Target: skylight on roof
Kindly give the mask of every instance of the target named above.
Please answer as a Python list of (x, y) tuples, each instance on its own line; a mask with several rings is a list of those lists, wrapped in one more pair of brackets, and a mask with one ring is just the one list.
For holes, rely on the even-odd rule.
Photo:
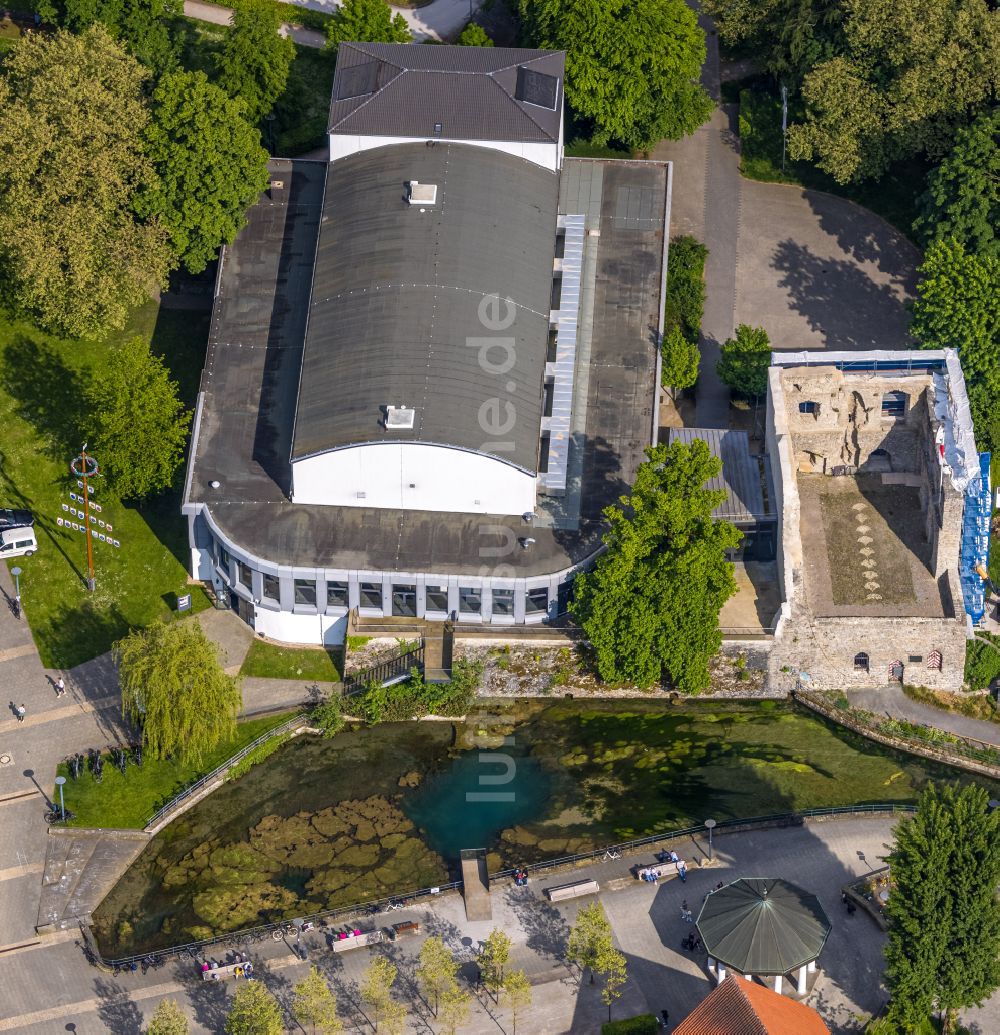
[(558, 78), (554, 76), (527, 68), (519, 65), (517, 72), (517, 81), (515, 91), (515, 98), (519, 101), (552, 110), (556, 108), (558, 97)]

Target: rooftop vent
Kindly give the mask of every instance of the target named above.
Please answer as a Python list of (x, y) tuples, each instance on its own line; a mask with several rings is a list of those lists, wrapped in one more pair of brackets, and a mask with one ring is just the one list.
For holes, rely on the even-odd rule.
[(401, 406), (388, 405), (386, 408), (386, 426), (387, 430), (402, 430), (413, 429), (415, 418), (415, 409)]
[(435, 205), (437, 196), (437, 185), (422, 183), (414, 180), (407, 183), (407, 200), (410, 205)]

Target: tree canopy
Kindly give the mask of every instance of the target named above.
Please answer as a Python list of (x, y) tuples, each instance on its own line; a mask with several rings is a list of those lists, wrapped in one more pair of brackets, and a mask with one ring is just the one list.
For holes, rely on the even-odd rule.
[(226, 1035), (283, 1035), (285, 1028), (281, 1008), (277, 1000), (261, 981), (254, 980), (241, 982), (236, 989), (232, 1000), (225, 1027)]
[(922, 211), (913, 228), (928, 241), (951, 237), (977, 255), (1000, 258), (1000, 106), (996, 106), (959, 131), (950, 152), (928, 178), (928, 189), (922, 200)]
[[(1000, 390), (1000, 310), (996, 304), (1000, 293), (1000, 259), (988, 255), (981, 257), (968, 253), (960, 243), (950, 239), (935, 242), (928, 250), (919, 271), (921, 278), (917, 285), (911, 328), (912, 336), (925, 348), (956, 348), (959, 353), (968, 390), (971, 411), (980, 439), (986, 437), (997, 424), (993, 413)], [(1000, 442), (986, 441), (986, 448), (1000, 447)]]
[(936, 158), (946, 153), (957, 131), (1000, 91), (1000, 14), (982, 0), (844, 0), (843, 47), (810, 69), (802, 82), (805, 121), (789, 128), (788, 147), (793, 158), (810, 159), (841, 183), (882, 175), (892, 161), (923, 153)]
[(726, 551), (739, 545), (741, 533), (730, 523), (712, 518), (711, 511), (725, 499), (725, 492), (705, 489), (705, 484), (720, 473), (722, 461), (712, 456), (706, 444), (696, 439), (690, 446), (679, 442), (646, 449), (648, 460), (639, 467), (631, 495), (604, 511), (611, 527), (603, 539), (607, 548), (591, 571), (578, 577), (572, 610), (595, 650), (597, 668), (602, 680), (650, 687), (666, 674), (679, 689), (695, 693), (709, 684), (708, 662), (721, 646), (718, 618), (722, 605), (736, 590), (731, 564), (726, 561)]
[(482, 26), (474, 22), (469, 22), (465, 27), (456, 41), (457, 45), (491, 47), (494, 45), (493, 41)]
[(173, 999), (163, 999), (157, 1006), (146, 1030), (146, 1035), (189, 1035), (190, 1027), (187, 1017), (178, 1005)]
[(419, 961), (415, 975), (425, 997), (432, 1002), (432, 1012), (437, 1015), (442, 995), (450, 989), (456, 986), (456, 978), (459, 968), (459, 964), (440, 936), (429, 936), (420, 948)]
[(360, 981), (360, 994), (362, 999), (371, 1009), (374, 1015), (374, 1028), (380, 1031), (380, 1020), (386, 1029), (391, 1031), (394, 1025), (399, 1026), (401, 1008), (405, 1015), (405, 1007), (391, 998), (391, 991), (398, 974), (398, 968), (384, 956), (373, 956)]
[(661, 376), (662, 384), (676, 390), (682, 390), (692, 387), (697, 381), (700, 358), (700, 351), (697, 345), (690, 342), (679, 327), (675, 326), (668, 331), (661, 346), (662, 358), (662, 371)]
[(345, 0), (334, 12), (327, 26), (328, 47), (335, 50), (341, 42), (352, 41), (363, 42), (412, 43), (412, 34), (404, 17), (398, 13), (394, 13), (386, 0)]
[(734, 391), (747, 396), (760, 397), (766, 393), (771, 350), (768, 335), (764, 329), (741, 324), (736, 327), (735, 336), (726, 340), (721, 349), (721, 357), (717, 365), (717, 372), (720, 379)]
[(231, 97), (241, 99), (246, 106), (248, 119), (255, 122), (269, 112), (284, 90), (288, 79), (290, 65), (295, 56), (295, 46), (291, 39), (279, 35), (280, 22), (279, 7), (270, 0), (242, 0), (233, 15), (232, 27), (216, 60), (219, 72), (218, 83)]
[(608, 1007), (610, 1021), (612, 1004), (619, 997), (626, 978), (626, 957), (614, 947), (612, 929), (601, 903), (596, 902), (581, 910), (570, 933), (567, 954), (568, 959), (584, 969), (591, 970), (591, 984), (596, 974), (602, 975), (604, 979), (601, 995), (602, 1000)]
[(1000, 811), (987, 809), (989, 794), (981, 786), (930, 785), (923, 791), (916, 814), (896, 826), (894, 847), (888, 859), (892, 884), (887, 909), (890, 922), (886, 947), (886, 981), (891, 994), (889, 1018), (906, 1030), (913, 1030), (936, 1009), (949, 1013), (981, 1003), (1000, 986), (1000, 904), (996, 895), (1000, 877)]
[(95, 335), (124, 326), (129, 310), (165, 284), (172, 258), (165, 230), (156, 220), (142, 221), (134, 213), (135, 196), (155, 184), (155, 173), (143, 149), (142, 135), (148, 118), (141, 94), (146, 72), (99, 24), (77, 35), (61, 30), (52, 35), (34, 33), (21, 38), (6, 56), (0, 81), (0, 257), (17, 302), (31, 311), (46, 329), (77, 336)]
[(114, 645), (113, 655), (118, 667), (123, 713), (142, 727), (144, 743), (151, 757), (159, 759), (171, 754), (196, 761), (235, 732), (235, 718), (242, 704), (239, 681), (223, 672), (215, 644), (208, 640), (199, 624), (192, 620), (156, 623), (143, 629), (135, 629)]
[(90, 445), (112, 490), (123, 500), (141, 499), (170, 487), (173, 477), (183, 460), (191, 415), (177, 396), (177, 386), (160, 358), (152, 354), (145, 339), (135, 336), (110, 354), (103, 367), (91, 381), (87, 393), (92, 424)]
[(311, 966), (308, 976), (293, 987), (292, 1014), (300, 1024), (307, 1025), (310, 1035), (340, 1035), (345, 1030), (337, 1011), (337, 1001), (321, 972), (315, 966)]
[(629, 0), (520, 0), (520, 12), (525, 36), (532, 46), (566, 51), (566, 98), (576, 115), (593, 124), (593, 139), (598, 143), (617, 142), (629, 148), (646, 149), (663, 137), (677, 139), (693, 131), (708, 119), (714, 105), (698, 81), (706, 54), (705, 37), (691, 9), (681, 0), (648, 0), (642, 4)]
[(101, 23), (114, 38), (118, 39), (136, 59), (159, 74), (177, 66), (180, 40), (169, 31), (168, 19), (183, 13), (183, 0), (39, 0), (36, 9), (45, 22), (62, 26), (77, 34), (97, 22)]
[(261, 145), (259, 131), (247, 122), (245, 104), (209, 82), (205, 73), (181, 71), (163, 77), (152, 94), (152, 118), (144, 132), (145, 147), (157, 173), (158, 183), (137, 199), (137, 209), (144, 217), (158, 217), (170, 234), (170, 240), (180, 262), (192, 273), (202, 272), (221, 246), (232, 242), (245, 221), (246, 211), (268, 184), (267, 153)]

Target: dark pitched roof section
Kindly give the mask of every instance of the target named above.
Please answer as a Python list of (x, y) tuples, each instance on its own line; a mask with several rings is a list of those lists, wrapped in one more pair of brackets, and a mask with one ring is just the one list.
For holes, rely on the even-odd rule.
[(328, 127), (330, 133), (366, 136), (393, 136), (554, 143), (559, 139), (565, 59), (564, 52), (523, 49), (346, 42), (339, 45)]
[[(492, 455), (532, 473), (536, 472), (557, 221), (558, 176), (522, 159), (470, 145), (419, 143), (374, 148), (334, 162), (329, 167), (300, 382), (291, 455), (294, 460), (357, 444), (403, 440), (443, 445)], [(484, 327), (483, 307), (491, 295), (513, 301), (511, 321), (496, 332)], [(500, 437), (484, 432), (482, 412), (495, 399), (501, 415), (513, 406), (514, 425)], [(387, 431), (383, 425), (384, 406), (401, 405), (416, 410), (413, 429)], [(437, 185), (434, 205), (407, 204), (404, 198), (409, 181)], [(483, 355), (486, 339), (498, 342)]]

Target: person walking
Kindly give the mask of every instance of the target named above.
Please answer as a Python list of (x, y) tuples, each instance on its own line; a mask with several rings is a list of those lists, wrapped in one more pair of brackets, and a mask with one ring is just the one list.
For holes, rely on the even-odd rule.
[(64, 696), (66, 691), (64, 679), (60, 676), (55, 683), (56, 696), (59, 697)]
[(26, 713), (26, 709), (23, 703), (15, 708), (18, 723), (23, 723)]

